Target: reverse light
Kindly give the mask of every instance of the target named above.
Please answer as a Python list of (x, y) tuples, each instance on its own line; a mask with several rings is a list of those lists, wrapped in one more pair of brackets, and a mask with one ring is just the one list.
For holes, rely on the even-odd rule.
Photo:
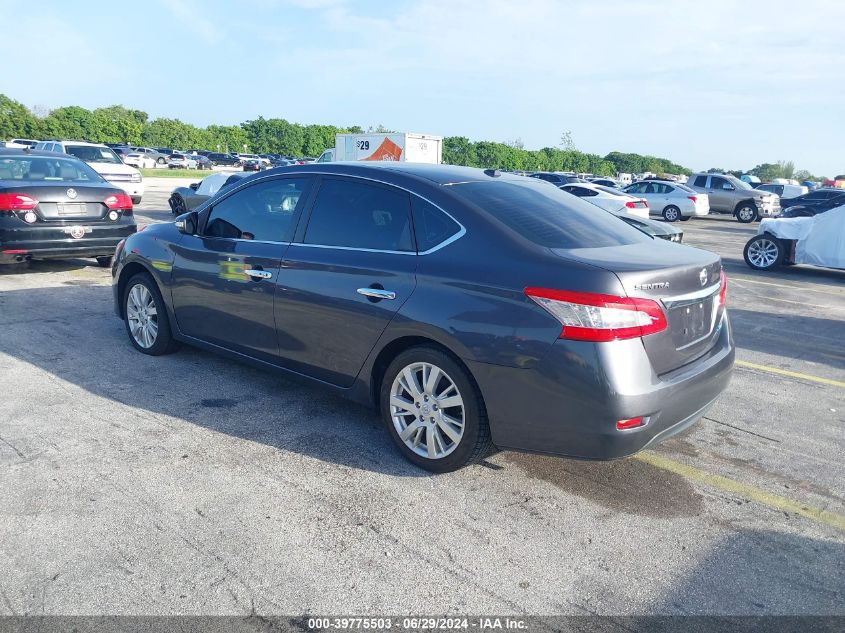
[(644, 419), (641, 415), (641, 417), (620, 420), (616, 422), (616, 426), (617, 430), (625, 430), (639, 427), (644, 425)]
[(596, 342), (601, 342), (637, 338), (665, 330), (668, 326), (664, 312), (656, 301), (645, 299), (581, 292), (529, 287), (524, 289), (524, 293), (558, 320), (563, 325), (559, 338)]
[(112, 210), (132, 209), (132, 202), (130, 196), (124, 193), (119, 194), (114, 194), (109, 196), (103, 200), (103, 204), (108, 208)]
[(37, 206), (38, 202), (35, 198), (25, 194), (11, 193), (0, 193), (0, 210), (9, 211), (28, 211), (32, 210)]

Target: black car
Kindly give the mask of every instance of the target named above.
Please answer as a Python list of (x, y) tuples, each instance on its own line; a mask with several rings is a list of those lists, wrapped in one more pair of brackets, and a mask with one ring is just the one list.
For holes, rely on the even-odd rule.
[(603, 460), (629, 455), (685, 429), (700, 418), (729, 383), (735, 351), (725, 306), (726, 281), (718, 255), (651, 237), (582, 200), (533, 179), (488, 170), (407, 163), (327, 163), (275, 169), (248, 176), (171, 223), (154, 224), (125, 240), (112, 270), (115, 306), (134, 348), (148, 355), (166, 354), (182, 341), (263, 367), (305, 377), (358, 401), (375, 405), (398, 449), (413, 463), (438, 473), (482, 458), (492, 446)]
[(240, 166), (241, 162), (240, 158), (232, 154), (220, 153), (209, 153), (207, 157), (213, 165), (234, 166)]
[(552, 172), (537, 172), (530, 174), (530, 177), (535, 178), (549, 182), (558, 186), (571, 183), (582, 183), (587, 182), (586, 180), (577, 176)]
[(781, 200), (781, 217), (807, 217), (816, 215), (845, 204), (845, 190), (836, 188), (821, 188), (796, 197)]
[(83, 161), (68, 155), (49, 152), (0, 149), (0, 264), (24, 263), (34, 259), (78, 257), (95, 257), (101, 266), (109, 266), (117, 244), (137, 230), (130, 197), (122, 190), (107, 182)]
[(242, 167), (244, 172), (257, 172), (263, 169), (262, 161), (253, 159), (249, 159), (242, 162)]
[(196, 161), (197, 165), (197, 169), (204, 170), (209, 170), (213, 168), (213, 162), (207, 156), (200, 154), (193, 154), (189, 157)]

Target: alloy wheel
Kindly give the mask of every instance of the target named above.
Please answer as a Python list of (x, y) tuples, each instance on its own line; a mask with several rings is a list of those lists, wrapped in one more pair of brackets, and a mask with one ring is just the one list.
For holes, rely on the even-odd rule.
[(778, 245), (771, 240), (763, 238), (755, 241), (749, 245), (748, 252), (748, 258), (754, 266), (761, 268), (767, 268), (773, 266), (777, 261), (779, 254)]
[(127, 294), (126, 315), (131, 335), (137, 344), (144, 349), (148, 349), (154, 345), (158, 336), (158, 321), (157, 308), (154, 297), (147, 287), (142, 284), (135, 284)]
[(391, 419), (399, 437), (409, 449), (422, 457), (430, 459), (441, 459), (452, 453), (458, 446), (463, 436), (465, 427), (465, 410), (463, 398), (455, 382), (438, 366), (425, 362), (416, 362), (405, 367), (396, 377), (391, 387), (389, 404)]
[(746, 222), (750, 222), (754, 219), (755, 211), (752, 207), (745, 206), (741, 208), (738, 212), (738, 216), (741, 221)]

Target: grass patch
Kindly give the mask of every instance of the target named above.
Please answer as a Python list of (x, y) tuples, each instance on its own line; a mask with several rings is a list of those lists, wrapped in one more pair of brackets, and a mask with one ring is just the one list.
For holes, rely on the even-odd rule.
[(210, 174), (217, 173), (212, 170), (168, 169), (145, 168), (140, 170), (143, 177), (152, 177), (195, 178), (199, 180)]

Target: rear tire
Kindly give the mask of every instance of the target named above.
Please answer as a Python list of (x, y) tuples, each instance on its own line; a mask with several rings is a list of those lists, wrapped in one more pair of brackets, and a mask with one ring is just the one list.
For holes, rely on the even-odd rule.
[[(434, 473), (445, 473), (482, 460), (493, 449), (485, 406), (479, 390), (469, 372), (449, 355), (434, 347), (420, 346), (405, 350), (390, 363), (381, 382), (379, 394), (379, 406), (382, 419), (399, 451), (410, 461), (419, 467)], [(409, 383), (408, 375), (413, 378), (414, 384)]]
[(767, 233), (756, 236), (748, 241), (744, 249), (744, 258), (748, 266), (756, 270), (771, 270), (775, 268), (783, 262), (785, 251), (783, 243), (778, 239)]
[(103, 268), (107, 268), (111, 267), (112, 263), (112, 256), (101, 256), (95, 258), (99, 266)]
[(663, 218), (668, 222), (676, 222), (681, 218), (681, 214), (679, 208), (670, 204), (669, 206), (665, 207), (662, 213)]
[(743, 223), (750, 223), (759, 219), (756, 206), (752, 203), (743, 203), (735, 210), (735, 216), (738, 222)]
[(173, 339), (166, 307), (156, 283), (148, 273), (138, 273), (129, 279), (123, 291), (123, 305), (125, 327), (131, 343), (141, 353), (155, 356), (173, 353), (178, 347), (178, 343)]

